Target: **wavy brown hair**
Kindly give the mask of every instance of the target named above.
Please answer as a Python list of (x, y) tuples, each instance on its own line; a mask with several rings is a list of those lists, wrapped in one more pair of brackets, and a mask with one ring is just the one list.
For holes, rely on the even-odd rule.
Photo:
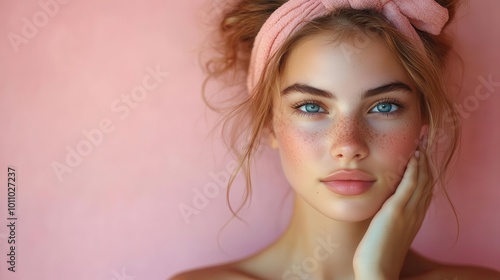
[[(286, 1), (243, 0), (227, 5), (218, 23), (215, 48), (217, 55), (213, 57), (204, 65), (208, 75), (204, 85), (214, 79), (223, 79), (228, 86), (237, 86), (232, 91), (220, 91), (226, 95), (222, 103), (217, 106), (210, 102), (205, 90), (203, 95), (209, 107), (218, 111), (222, 114), (221, 122), (226, 144), (238, 157), (238, 167), (230, 177), (227, 190), (227, 200), (231, 211), (235, 217), (251, 196), (252, 190), (250, 163), (262, 140), (271, 127), (273, 102), (280, 88), (279, 81), (290, 53), (299, 42), (312, 36), (326, 34), (332, 38), (332, 42), (344, 42), (352, 40), (361, 35), (379, 39), (394, 55), (398, 61), (405, 69), (419, 93), (423, 117), (429, 125), (428, 140), (425, 151), (429, 156), (432, 173), (432, 183), (438, 183), (445, 197), (451, 203), (444, 186), (448, 178), (447, 173), (459, 147), (460, 131), (459, 116), (453, 106), (444, 84), (443, 78), (451, 48), (450, 38), (443, 32), (437, 36), (417, 30), (426, 50), (425, 54), (419, 51), (415, 45), (384, 19), (382, 15), (374, 11), (368, 10), (340, 9), (332, 13), (308, 22), (299, 30), (289, 37), (270, 60), (265, 71), (254, 90), (249, 93), (244, 87), (250, 56), (255, 38), (261, 27), (269, 16)], [(228, 199), (235, 178), (240, 172), (244, 173), (246, 184), (243, 201), (235, 211)], [(438, 0), (437, 2), (449, 11), (449, 24), (455, 16), (458, 4), (455, 0)]]

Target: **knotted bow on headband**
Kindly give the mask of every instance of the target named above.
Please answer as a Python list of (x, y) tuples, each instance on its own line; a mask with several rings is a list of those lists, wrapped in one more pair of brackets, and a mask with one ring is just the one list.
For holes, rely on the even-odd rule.
[(448, 10), (432, 0), (289, 0), (273, 12), (261, 28), (255, 40), (251, 56), (250, 64), (247, 81), (247, 86), (250, 94), (256, 85), (269, 60), (288, 37), (301, 26), (311, 20), (328, 14), (340, 8), (351, 8), (359, 10), (368, 9), (375, 10), (382, 13), (388, 21), (392, 24), (402, 33), (417, 43), (419, 48), (423, 51), (424, 46), (415, 29), (415, 28), (438, 36), (441, 30), (448, 20)]

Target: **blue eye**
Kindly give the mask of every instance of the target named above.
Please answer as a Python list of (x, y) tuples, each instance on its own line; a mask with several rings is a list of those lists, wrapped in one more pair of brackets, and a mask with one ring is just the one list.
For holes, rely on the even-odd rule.
[(316, 101), (310, 100), (306, 100), (292, 105), (293, 110), (294, 108), (295, 112), (300, 115), (311, 116), (317, 116), (318, 114), (322, 114), (328, 112)]
[(389, 102), (380, 102), (382, 103), (378, 103), (372, 110), (372, 112), (386, 113), (392, 113), (398, 110), (399, 110), (399, 105)]
[[(321, 112), (322, 108), (318, 105), (313, 103), (308, 103), (299, 107), (300, 110), (309, 113), (316, 113)], [(302, 108), (304, 109), (301, 109)]]

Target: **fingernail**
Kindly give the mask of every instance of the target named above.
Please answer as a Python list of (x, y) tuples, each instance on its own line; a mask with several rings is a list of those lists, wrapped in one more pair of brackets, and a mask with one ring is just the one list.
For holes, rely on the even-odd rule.
[(416, 152), (415, 150), (415, 156), (418, 160), (419, 158), (419, 154), (421, 153), (417, 150)]

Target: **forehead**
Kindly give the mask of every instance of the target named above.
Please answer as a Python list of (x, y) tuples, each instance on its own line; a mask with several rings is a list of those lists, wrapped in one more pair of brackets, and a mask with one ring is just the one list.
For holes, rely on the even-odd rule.
[(293, 49), (287, 59), (281, 79), (280, 86), (282, 90), (291, 84), (298, 83), (306, 84), (340, 93), (344, 92), (354, 93), (379, 86), (384, 83), (397, 81), (405, 83), (412, 84), (407, 72), (391, 51), (379, 38), (369, 37), (361, 44), (355, 40), (334, 40), (326, 35), (317, 35), (302, 40)]

